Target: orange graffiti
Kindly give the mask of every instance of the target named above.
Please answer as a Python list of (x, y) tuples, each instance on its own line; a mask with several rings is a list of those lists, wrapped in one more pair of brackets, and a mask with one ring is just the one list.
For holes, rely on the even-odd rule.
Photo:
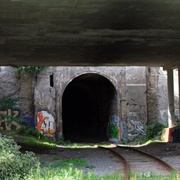
[(54, 119), (53, 119), (52, 115), (51, 115), (45, 111), (42, 111), (38, 113), (37, 116), (38, 120), (36, 128), (37, 128), (37, 130), (43, 134), (47, 135), (51, 137), (52, 137), (55, 131), (53, 127), (54, 123)]
[(37, 116), (38, 116), (39, 120), (39, 122), (37, 124), (37, 129), (40, 133), (41, 130), (41, 127), (45, 120), (50, 118), (46, 117), (44, 117), (42, 112), (39, 112)]

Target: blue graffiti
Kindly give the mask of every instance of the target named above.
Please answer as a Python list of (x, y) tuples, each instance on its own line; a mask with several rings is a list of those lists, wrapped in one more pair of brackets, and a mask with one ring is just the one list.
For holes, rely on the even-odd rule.
[(120, 124), (119, 116), (118, 118), (116, 115), (112, 115), (114, 116), (111, 116), (110, 120), (110, 124), (112, 124), (117, 126), (121, 125)]

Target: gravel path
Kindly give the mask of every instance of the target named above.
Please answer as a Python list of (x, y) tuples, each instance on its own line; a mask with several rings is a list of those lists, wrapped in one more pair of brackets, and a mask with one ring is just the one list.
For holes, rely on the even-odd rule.
[(100, 176), (102, 176), (108, 173), (109, 174), (117, 172), (121, 169), (123, 168), (119, 166), (121, 165), (119, 162), (110, 152), (101, 150), (102, 149), (95, 148), (91, 148), (73, 149), (62, 148), (58, 150), (52, 150), (45, 154), (36, 154), (41, 160), (42, 161), (47, 164), (52, 163), (52, 159), (58, 158), (58, 161), (61, 160), (65, 159), (78, 158), (84, 159), (89, 165), (93, 165), (95, 167), (91, 169), (91, 168), (80, 167), (79, 169), (81, 169), (86, 173), (90, 172), (93, 173), (97, 174)]
[[(69, 148), (57, 148), (59, 149), (45, 151), (41, 153), (39, 152), (35, 154), (46, 164), (53, 163), (52, 159), (56, 159), (60, 160), (74, 158), (81, 158), (85, 160), (89, 165), (92, 165), (96, 167), (94, 168), (79, 168), (81, 169), (85, 172), (92, 172), (102, 176), (108, 173), (109, 174), (122, 171), (123, 169), (122, 165), (109, 151), (105, 151), (97, 148), (82, 148), (78, 149), (78, 148), (73, 149)], [(148, 152), (161, 158), (172, 165), (173, 167), (179, 171), (180, 171), (180, 144), (165, 143), (156, 143), (146, 146), (140, 147), (140, 149)], [(144, 172), (146, 167), (142, 167)], [(149, 167), (147, 167), (147, 172), (149, 169)]]

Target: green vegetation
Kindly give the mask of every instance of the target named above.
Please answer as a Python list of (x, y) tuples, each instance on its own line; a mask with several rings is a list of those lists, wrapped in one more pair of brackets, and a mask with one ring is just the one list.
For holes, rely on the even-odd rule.
[(175, 124), (178, 125), (180, 124), (180, 118), (176, 116), (175, 117)]
[(147, 130), (145, 138), (146, 139), (148, 140), (156, 138), (156, 139), (160, 139), (160, 138), (162, 134), (162, 132), (165, 127), (164, 125), (156, 121), (157, 122), (155, 122), (149, 126), (148, 125)]
[(35, 172), (32, 172), (31, 175), (26, 178), (28, 180), (120, 180), (125, 178), (122, 178), (117, 174), (106, 175), (101, 177), (95, 174), (89, 173), (84, 173), (83, 171), (76, 168), (68, 167), (70, 168), (65, 168), (61, 169), (57, 168), (58, 169), (53, 169), (49, 168), (41, 169), (41, 172), (39, 169)]
[(39, 161), (32, 152), (25, 152), (24, 154), (19, 151), (20, 147), (15, 143), (13, 139), (5, 137), (6, 136), (0, 136), (0, 179), (4, 180), (23, 179), (25, 178), (23, 177), (29, 175), (29, 172), (36, 170), (39, 166)]
[(66, 179), (71, 180), (79, 180), (94, 179), (98, 180), (102, 179), (107, 180), (111, 179), (114, 180), (119, 180), (119, 176), (116, 174), (111, 175), (107, 175), (103, 177), (99, 177), (98, 175), (89, 173), (87, 174), (85, 173), (81, 170), (77, 169), (77, 167), (83, 167), (91, 169), (95, 167), (94, 166), (89, 164), (84, 160), (80, 158), (68, 159), (60, 161), (57, 162), (58, 158), (53, 159), (53, 161), (57, 161), (55, 163), (51, 164), (48, 166), (44, 166), (40, 164), (39, 159), (35, 157), (34, 153), (29, 152), (25, 152), (24, 154), (19, 151), (20, 147), (16, 144), (14, 140), (5, 136), (0, 136), (0, 150), (1, 148), (0, 155), (0, 179), (7, 180), (53, 180), (62, 180)]
[(7, 98), (1, 101), (0, 102), (0, 110), (3, 111), (9, 109), (10, 109), (16, 106), (19, 100), (19, 98)]
[(165, 126), (158, 122), (156, 122), (147, 127), (146, 133), (145, 136), (144, 136), (140, 138), (133, 139), (125, 141), (123, 141), (122, 139), (121, 144), (136, 144), (140, 145), (141, 144), (145, 144), (145, 143), (147, 144), (155, 142), (161, 142), (161, 138), (162, 132), (165, 127)]
[(16, 141), (21, 144), (27, 144), (32, 146), (36, 146), (50, 148), (55, 148), (56, 146), (55, 141), (51, 138), (42, 134), (41, 133), (37, 131), (37, 129), (30, 127), (25, 126), (21, 126), (20, 128), (16, 130), (16, 136), (14, 137), (18, 137), (19, 134), (20, 138), (16, 138)]
[(40, 73), (44, 68), (45, 70), (45, 67), (43, 66), (19, 66), (15, 69), (18, 70), (16, 71), (21, 73), (25, 76), (27, 76), (28, 74), (31, 75), (29, 74), (33, 75), (36, 75)]
[(53, 142), (52, 141), (52, 139), (47, 136), (45, 136), (42, 134), (36, 129), (32, 127), (29, 127), (23, 126), (21, 127), (15, 131), (20, 135), (31, 137), (33, 137), (39, 140), (44, 140)]
[(70, 158), (72, 159), (67, 159), (54, 163), (51, 165), (50, 166), (50, 167), (55, 168), (65, 168), (72, 167), (70, 168), (82, 167), (89, 168), (91, 169), (96, 167), (92, 165), (91, 165), (86, 162), (85, 161), (84, 159), (80, 158)]
[(154, 174), (151, 172), (147, 172), (149, 173), (143, 173), (139, 174), (131, 173), (131, 180), (179, 180), (180, 178), (180, 173), (176, 172), (172, 172), (171, 174), (167, 175), (160, 175)]
[(112, 124), (110, 125), (109, 126), (109, 136), (112, 138), (116, 138), (117, 140), (119, 135), (118, 132), (118, 127)]
[[(23, 144), (29, 144), (35, 146), (40, 146), (53, 148), (56, 147), (56, 146), (52, 138), (47, 137), (40, 133), (34, 128), (30, 127), (29, 123), (26, 120), (19, 117), (14, 117), (14, 114), (10, 115), (4, 114), (0, 114), (0, 119), (3, 120), (7, 120), (4, 122), (8, 125), (13, 121), (14, 121), (21, 125), (21, 127), (15, 131), (9, 131), (11, 132), (6, 131), (6, 129), (0, 131), (4, 134), (9, 134), (13, 135), (17, 142)], [(5, 111), (8, 109), (12, 109), (16, 107), (19, 100), (19, 98), (7, 98), (1, 101), (0, 102), (0, 109), (1, 111)]]
[(52, 148), (56, 148), (57, 147), (55, 143), (55, 142), (47, 140), (37, 140), (36, 138), (30, 137), (25, 137), (26, 140), (22, 142), (22, 141), (18, 143), (22, 144), (26, 145), (24, 144), (30, 145), (36, 147)]
[[(5, 124), (8, 125), (10, 125), (11, 122), (14, 121), (21, 125), (29, 126), (29, 123), (25, 120), (19, 117), (14, 117), (14, 114), (13, 113), (10, 115), (5, 114), (1, 113), (0, 116), (0, 120), (5, 120)], [(1, 101), (0, 102), (0, 111), (7, 111), (7, 109), (11, 109), (12, 110), (16, 107), (19, 100), (19, 98), (7, 98)]]
[[(96, 167), (87, 163), (84, 159), (80, 158), (75, 158), (60, 160), (59, 157), (54, 157), (50, 160), (49, 164), (41, 164), (38, 158), (33, 153), (29, 152), (22, 153), (19, 151), (20, 147), (14, 141), (14, 140), (5, 136), (0, 136), (0, 179), (7, 180), (124, 180), (124, 174), (115, 173), (113, 174), (107, 174), (104, 176), (99, 176), (96, 174), (88, 172), (88, 169), (92, 169)], [(131, 180), (180, 180), (180, 175), (177, 171), (167, 176), (158, 175), (151, 173), (147, 173), (139, 174), (131, 173)], [(87, 173), (83, 172), (80, 168), (87, 168)]]

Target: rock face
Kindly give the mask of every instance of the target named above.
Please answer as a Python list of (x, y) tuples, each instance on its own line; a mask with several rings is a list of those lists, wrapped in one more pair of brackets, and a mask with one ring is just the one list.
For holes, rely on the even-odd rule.
[(0, 100), (10, 97), (17, 97), (19, 93), (20, 87), (20, 79), (19, 75), (16, 71), (15, 68), (11, 67), (1, 66), (0, 69), (0, 78), (1, 76), (0, 81)]
[(21, 109), (21, 114), (22, 118), (26, 119), (31, 125), (31, 126), (35, 127), (34, 116), (34, 97), (33, 99), (34, 94), (35, 78), (35, 76), (28, 74), (26, 75), (20, 74), (20, 88), (18, 98), (19, 96), (20, 102), (19, 100), (19, 105)]
[(36, 82), (35, 88), (34, 91), (34, 96), (35, 112), (37, 113), (39, 111), (44, 110), (48, 110), (55, 118), (55, 88), (53, 87), (51, 87), (50, 81), (50, 77), (54, 72), (54, 68), (49, 68), (47, 69), (38, 75)]
[(65, 66), (63, 67), (49, 67), (40, 72), (37, 76), (30, 76), (25, 77), (15, 72), (15, 68), (9, 67), (1, 67), (1, 83), (0, 87), (1, 93), (1, 99), (8, 97), (20, 97), (19, 105), (21, 109), (21, 116), (27, 120), (34, 126), (37, 122), (41, 122), (41, 127), (38, 126), (41, 132), (50, 132), (50, 136), (56, 135), (59, 137), (63, 136), (67, 139), (74, 140), (79, 140), (83, 137), (87, 139), (100, 140), (105, 140), (109, 139), (117, 142), (121, 139), (126, 139), (145, 135), (146, 125), (159, 121), (166, 125), (167, 121), (167, 83), (166, 76), (161, 68), (149, 67), (75, 67)]

